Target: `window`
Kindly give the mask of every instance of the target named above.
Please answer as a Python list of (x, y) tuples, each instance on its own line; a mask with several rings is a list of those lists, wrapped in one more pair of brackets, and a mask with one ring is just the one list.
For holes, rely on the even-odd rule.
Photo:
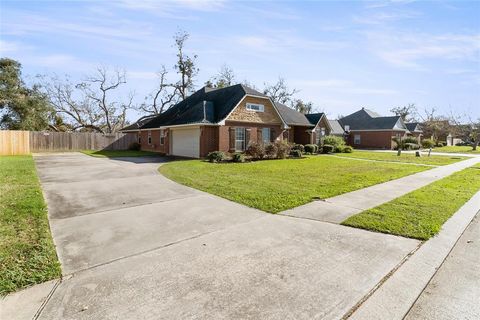
[(345, 125), (344, 127), (344, 131), (346, 131), (346, 132), (350, 131), (350, 129), (349, 125)]
[(238, 151), (244, 151), (245, 149), (245, 128), (235, 128), (235, 150)]
[(165, 135), (165, 134), (164, 130), (160, 130), (160, 145), (164, 145)]
[(317, 128), (316, 131), (316, 142), (315, 142), (318, 146), (320, 143), (321, 138), (325, 136), (325, 128), (323, 127), (321, 128)]
[(139, 132), (138, 139), (138, 143), (141, 144), (141, 137)]
[(150, 145), (152, 142), (151, 131), (149, 131), (148, 134), (148, 144)]
[(359, 134), (355, 134), (354, 137), (354, 144), (359, 145), (361, 142), (361, 136)]
[(270, 128), (262, 128), (262, 139), (263, 143), (269, 143), (271, 140), (271, 132)]
[(264, 112), (264, 105), (260, 104), (247, 103), (246, 105), (246, 109), (252, 111), (260, 112)]

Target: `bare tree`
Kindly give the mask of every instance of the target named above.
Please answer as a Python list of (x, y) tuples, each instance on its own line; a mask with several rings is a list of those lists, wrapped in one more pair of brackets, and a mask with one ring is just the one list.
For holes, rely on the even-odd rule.
[(301, 99), (295, 99), (292, 105), (293, 109), (294, 109), (299, 112), (304, 114), (308, 114), (312, 112), (313, 110), (313, 103), (311, 102), (306, 103)]
[(289, 89), (284, 79), (280, 77), (277, 82), (278, 83), (273, 84), (269, 84), (265, 83), (264, 94), (270, 97), (274, 102), (278, 102), (284, 104), (291, 103), (295, 94), (299, 92), (297, 89)]
[(438, 114), (436, 108), (430, 108), (432, 109), (425, 108), (423, 114), (419, 113), (418, 115), (422, 122), (422, 127), (423, 133), (425, 137), (431, 138), (436, 141), (446, 141), (446, 138), (453, 129), (451, 123), (451, 119), (445, 116)]
[[(55, 76), (45, 83), (43, 87), (57, 115), (61, 116), (65, 121), (61, 121), (62, 124), (66, 125), (74, 131), (82, 129), (93, 130), (104, 133), (110, 133), (115, 132), (122, 128), (125, 124), (127, 110), (132, 108), (133, 94), (130, 94), (126, 103), (120, 102), (110, 101), (110, 94), (121, 85), (126, 83), (125, 76), (125, 72), (115, 71), (114, 75), (110, 76), (107, 69), (103, 68), (98, 68), (96, 73), (79, 84), (72, 84), (68, 77), (62, 80)], [(52, 129), (57, 130), (61, 130), (53, 125)]]
[(180, 76), (180, 80), (176, 84), (180, 97), (183, 101), (188, 95), (189, 91), (193, 90), (194, 86), (194, 79), (197, 74), (199, 70), (196, 66), (196, 61), (197, 55), (193, 55), (193, 57), (188, 56), (184, 51), (185, 44), (189, 37), (188, 33), (184, 31), (178, 31), (174, 37), (175, 42), (175, 46), (177, 50), (177, 62), (175, 66), (174, 65), (175, 69)]
[(217, 74), (208, 81), (207, 81), (206, 85), (212, 87), (218, 88), (222, 88), (230, 86), (234, 84), (235, 84), (235, 79), (236, 77), (234, 71), (229, 67), (225, 64), (223, 64)]
[(393, 108), (389, 111), (401, 117), (404, 122), (411, 122), (416, 120), (418, 114), (416, 105), (413, 103), (411, 103), (405, 106)]
[(160, 114), (167, 110), (178, 101), (178, 95), (179, 91), (177, 87), (173, 84), (167, 81), (167, 76), (168, 72), (164, 66), (162, 66), (161, 70), (157, 73), (159, 80), (157, 87), (149, 96), (145, 98), (146, 101), (139, 106), (138, 109), (148, 114), (155, 115)]

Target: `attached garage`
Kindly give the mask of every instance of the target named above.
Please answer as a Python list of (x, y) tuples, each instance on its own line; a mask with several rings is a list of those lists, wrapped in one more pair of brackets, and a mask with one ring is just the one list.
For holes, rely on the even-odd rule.
[(197, 128), (179, 128), (171, 129), (170, 133), (171, 137), (171, 150), (170, 154), (176, 156), (180, 156), (194, 158), (199, 158), (200, 154), (200, 128), (196, 127)]

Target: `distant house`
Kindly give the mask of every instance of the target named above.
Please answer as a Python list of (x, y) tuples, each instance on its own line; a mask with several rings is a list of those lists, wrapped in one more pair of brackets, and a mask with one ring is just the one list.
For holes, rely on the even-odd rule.
[(363, 108), (362, 109), (338, 120), (339, 123), (347, 135), (346, 136), (347, 144), (357, 148), (393, 149), (396, 145), (391, 139), (395, 137), (400, 138), (405, 136), (409, 131), (400, 116), (388, 116), (386, 117), (367, 109)]
[(345, 132), (342, 126), (338, 120), (328, 120), (329, 124), (330, 124), (331, 130), (330, 135), (339, 136), (339, 137), (343, 137), (345, 136)]
[(406, 127), (407, 127), (408, 131), (407, 135), (415, 137), (420, 142), (423, 136), (423, 131), (421, 128), (421, 124), (417, 122), (413, 122), (411, 123), (405, 123)]
[(204, 157), (211, 151), (244, 152), (251, 142), (268, 143), (281, 140), (304, 144), (319, 142), (322, 136), (330, 134), (331, 127), (324, 113), (305, 115), (293, 109), (281, 104), (273, 102), (268, 96), (244, 85), (239, 84), (224, 88), (212, 88), (204, 87), (197, 91), (187, 98), (161, 114), (122, 129), (122, 132), (136, 135), (141, 145), (141, 149), (155, 151), (171, 155), (195, 158)]

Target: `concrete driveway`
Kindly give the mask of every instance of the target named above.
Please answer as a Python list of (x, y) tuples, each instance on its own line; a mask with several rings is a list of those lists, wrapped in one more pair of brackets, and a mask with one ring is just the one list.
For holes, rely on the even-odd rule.
[(264, 319), (335, 319), (343, 317), (419, 245), (418, 241), (360, 230), (320, 221), (268, 214), (174, 183), (156, 172), (163, 158), (115, 160), (95, 158), (81, 154), (34, 156), (49, 209), (51, 227), (65, 277), (55, 290), (40, 314), (41, 319), (195, 318)]

